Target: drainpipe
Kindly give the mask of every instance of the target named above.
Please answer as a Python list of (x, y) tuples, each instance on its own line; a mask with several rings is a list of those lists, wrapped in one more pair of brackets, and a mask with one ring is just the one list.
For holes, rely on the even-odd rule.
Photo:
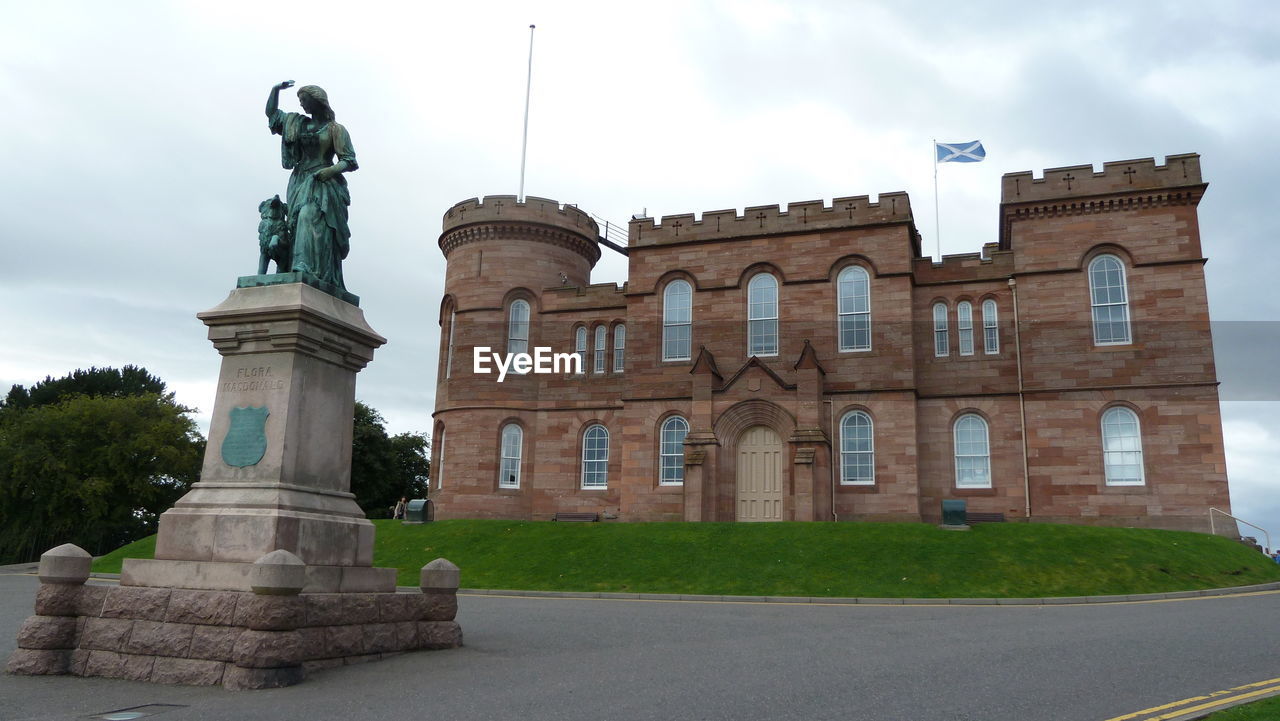
[(831, 407), (831, 425), (829, 425), (828, 446), (831, 450), (831, 485), (831, 520), (836, 521), (840, 520), (840, 516), (836, 515), (836, 462), (839, 458), (836, 455), (836, 401), (822, 401)]
[(1024, 487), (1025, 517), (1029, 520), (1032, 516), (1030, 495), (1027, 428), (1026, 418), (1023, 369), (1020, 336), (1020, 320), (1016, 280), (1010, 276), (1008, 283), (1013, 299), (1015, 347), (1017, 366), (1018, 396), (1019, 400), (1022, 450), (1022, 465), (1024, 477)]

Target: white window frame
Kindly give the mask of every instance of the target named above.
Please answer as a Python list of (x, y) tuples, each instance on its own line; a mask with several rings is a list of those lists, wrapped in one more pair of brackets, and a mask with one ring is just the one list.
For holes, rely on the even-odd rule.
[[(1102, 441), (1104, 474), (1106, 486), (1145, 486), (1145, 473), (1140, 420), (1136, 412), (1126, 406), (1112, 406), (1103, 413), (1100, 419), (1100, 426)], [(1113, 468), (1122, 466), (1136, 466), (1137, 477), (1119, 478)], [(1133, 435), (1118, 435), (1113, 431), (1131, 423), (1133, 430)]]
[[(857, 265), (848, 267), (841, 271), (837, 279), (837, 331), (839, 352), (862, 352), (871, 350), (870, 280), (868, 272), (863, 268)], [(846, 343), (846, 325), (847, 325), (852, 342)], [(865, 332), (865, 341), (859, 342), (860, 332)], [(844, 291), (847, 287), (852, 291), (848, 294)]]
[[(498, 485), (499, 489), (516, 489), (520, 487), (522, 461), (523, 429), (519, 424), (511, 422), (503, 426), (500, 436), (499, 459), (500, 457)], [(510, 480), (513, 476), (515, 481)], [(509, 434), (513, 430), (513, 435)], [(508, 439), (513, 438), (513, 442)], [(514, 469), (514, 473), (509, 472)]]
[[(590, 426), (583, 432), (580, 480), (580, 487), (585, 490), (592, 490), (607, 489), (607, 484), (609, 453), (609, 434), (606, 427), (598, 423)], [(599, 443), (600, 434), (595, 434), (596, 441), (592, 439), (593, 432), (599, 430), (602, 434), (603, 445)]]
[(625, 338), (626, 330), (624, 324), (620, 324), (614, 327), (614, 344), (613, 367), (613, 372), (618, 373), (623, 373), (625, 364)]
[[(955, 465), (955, 488), (960, 489), (988, 489), (993, 487), (992, 481), (989, 425), (983, 417), (975, 413), (967, 413), (957, 418), (953, 425), (953, 449)], [(962, 463), (962, 459), (981, 459), (981, 472), (986, 478), (985, 482), (980, 481), (962, 480), (962, 465), (973, 466), (969, 462)], [(975, 452), (973, 440), (961, 440), (961, 431), (969, 429), (962, 426), (970, 426), (976, 422), (982, 433), (980, 452)], [(966, 467), (966, 471), (974, 469)]]
[(603, 374), (606, 369), (607, 335), (607, 329), (604, 325), (596, 326), (594, 334), (594, 364), (593, 369), (595, 374)]
[[(840, 419), (840, 471), (841, 485), (875, 485), (874, 423), (869, 414), (861, 410), (851, 410)], [(854, 460), (853, 466), (866, 466), (869, 470), (869, 476), (849, 476), (850, 458)], [(861, 428), (865, 428), (866, 438), (861, 438), (858, 432)], [(865, 441), (865, 447), (858, 447), (859, 441)]]
[(661, 426), (659, 436), (659, 485), (666, 486), (682, 486), (684, 479), (684, 440), (687, 436), (689, 429), (688, 422), (682, 416), (674, 415), (666, 419)]
[(450, 309), (449, 326), (447, 337), (446, 354), (446, 364), (445, 375), (446, 379), (451, 378), (452, 360), (454, 352), (454, 333), (456, 325), (456, 309)]
[(998, 307), (995, 299), (985, 299), (982, 305), (983, 330), (984, 334), (984, 353), (988, 355), (998, 354), (1000, 348), (998, 318)]
[(748, 345), (747, 356), (773, 357), (779, 354), (779, 284), (776, 278), (768, 273), (758, 273), (752, 277), (748, 283), (747, 302), (747, 314), (748, 320), (747, 335)]
[(578, 371), (579, 375), (585, 373), (587, 366), (587, 344), (588, 332), (586, 326), (579, 326), (575, 331), (575, 352), (578, 356), (580, 361)]
[(441, 425), (438, 441), (436, 463), (436, 486), (437, 490), (442, 488), (444, 469), (445, 471), (445, 428)]
[(530, 313), (530, 305), (526, 300), (518, 299), (511, 303), (509, 310), (507, 349), (508, 355), (519, 353), (528, 353), (529, 341)]
[(933, 320), (934, 357), (949, 357), (949, 340), (948, 309), (946, 304), (942, 302), (937, 302), (932, 306)]
[(974, 356), (974, 344), (973, 321), (972, 305), (968, 300), (958, 302), (956, 308), (959, 355), (964, 356)]
[[(1094, 344), (1100, 346), (1133, 344), (1125, 264), (1121, 259), (1112, 254), (1104, 254), (1093, 258), (1088, 267), (1088, 276)], [(1118, 322), (1123, 330), (1123, 337), (1119, 338), (1113, 337), (1101, 338), (1099, 334), (1100, 328), (1100, 313), (1105, 313), (1108, 317), (1105, 323), (1109, 329)], [(1118, 275), (1119, 285), (1103, 285), (1099, 283), (1113, 269)], [(1111, 318), (1117, 311), (1121, 319), (1117, 321)], [(1106, 293), (1103, 301), (1099, 302), (1099, 292)], [(1114, 262), (1114, 268), (1104, 266)], [(1115, 297), (1118, 293), (1119, 301)]]
[(686, 361), (691, 359), (692, 337), (692, 286), (682, 278), (669, 282), (663, 292), (663, 312), (662, 361)]

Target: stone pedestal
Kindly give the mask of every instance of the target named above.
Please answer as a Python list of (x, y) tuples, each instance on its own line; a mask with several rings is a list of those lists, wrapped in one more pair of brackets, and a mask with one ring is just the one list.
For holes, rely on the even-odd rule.
[(236, 288), (222, 304), (197, 316), (209, 327), (209, 338), (223, 358), (201, 479), (174, 507), (161, 515), (155, 560), (126, 560), (121, 584), (176, 588), (248, 591), (246, 565), (279, 548), (298, 556), (307, 566), (307, 592), (388, 591), (394, 588), (394, 569), (372, 569), (374, 530), (349, 491), (356, 374), (372, 359), (374, 349), (386, 342), (366, 322), (360, 308), (301, 283)]
[(34, 613), (23, 624), (5, 670), (13, 674), (97, 676), (168, 684), (219, 685), (232, 690), (282, 687), (302, 682), (310, 671), (377, 660), (409, 651), (455, 648), (462, 645), (462, 631), (456, 622), (458, 567), (440, 558), (421, 569), (421, 593), (297, 593), (303, 581), (301, 561), (284, 551), (273, 552), (251, 566), (253, 592), (87, 585), (89, 554), (74, 546), (61, 546), (44, 555)]

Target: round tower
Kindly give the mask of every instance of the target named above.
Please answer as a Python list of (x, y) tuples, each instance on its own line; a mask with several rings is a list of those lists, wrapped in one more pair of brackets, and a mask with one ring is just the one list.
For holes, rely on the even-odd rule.
[[(557, 352), (573, 352), (568, 330), (560, 329), (554, 320), (542, 321), (542, 292), (545, 288), (588, 285), (591, 270), (600, 257), (598, 226), (587, 213), (556, 201), (537, 197), (493, 196), (459, 202), (445, 213), (439, 245), (446, 259), (444, 297), (440, 309), (441, 344), (437, 386), (431, 490), (440, 517), (530, 517), (530, 494), (507, 492), (522, 479), (502, 478), (500, 446), (504, 427), (517, 424), (524, 449), (531, 447), (537, 435), (537, 413), (544, 375), (509, 372), (500, 383), (495, 367), (488, 374), (474, 372), (475, 350), (481, 348), (506, 355), (509, 346), (532, 353), (536, 346), (550, 346)], [(513, 305), (518, 318), (526, 318), (527, 326), (513, 326)]]

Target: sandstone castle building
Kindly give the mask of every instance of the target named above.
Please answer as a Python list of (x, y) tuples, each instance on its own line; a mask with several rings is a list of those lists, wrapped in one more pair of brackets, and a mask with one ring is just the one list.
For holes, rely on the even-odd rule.
[[(1205, 189), (1197, 154), (1106, 163), (1101, 173), (1087, 165), (1003, 175), (998, 241), (936, 263), (923, 254), (909, 199), (904, 192), (804, 203), (631, 220), (627, 245), (611, 249), (588, 213), (544, 199), (500, 196), (463, 201), (446, 212), (439, 244), (446, 259), (431, 487), (438, 517), (549, 519), (556, 513), (593, 512), (623, 521), (940, 520), (941, 500), (963, 498), (971, 511), (1029, 520), (1209, 530), (1208, 508), (1230, 509), (1197, 208)], [(474, 349), (530, 354), (538, 346), (580, 356), (582, 373), (475, 373)], [(589, 273), (601, 254), (616, 250), (628, 256), (629, 276), (624, 286), (589, 284)]]

